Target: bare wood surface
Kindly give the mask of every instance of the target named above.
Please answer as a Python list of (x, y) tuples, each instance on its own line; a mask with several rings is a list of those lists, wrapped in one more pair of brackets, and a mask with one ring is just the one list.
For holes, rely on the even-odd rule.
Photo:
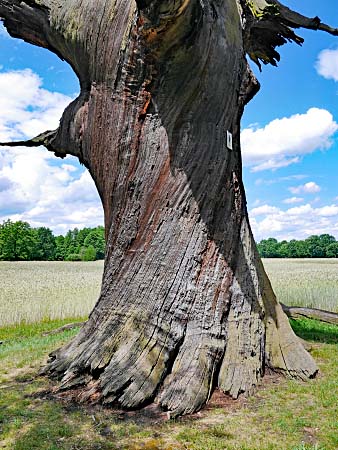
[(281, 303), (283, 310), (288, 317), (294, 319), (305, 318), (312, 319), (332, 324), (338, 325), (338, 314), (332, 312), (314, 308), (300, 307), (291, 306), (291, 307)]

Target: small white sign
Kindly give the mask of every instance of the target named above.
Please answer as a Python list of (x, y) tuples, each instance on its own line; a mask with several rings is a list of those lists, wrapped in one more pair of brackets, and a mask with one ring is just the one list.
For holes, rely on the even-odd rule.
[(228, 131), (227, 132), (227, 148), (231, 150), (233, 150), (233, 146), (232, 133)]

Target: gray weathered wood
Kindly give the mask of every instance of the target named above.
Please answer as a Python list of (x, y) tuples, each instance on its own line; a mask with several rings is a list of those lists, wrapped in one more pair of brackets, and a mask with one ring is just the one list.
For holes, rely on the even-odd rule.
[(301, 307), (289, 306), (281, 303), (283, 310), (288, 317), (296, 319), (299, 318), (305, 318), (312, 319), (332, 324), (338, 325), (338, 314), (328, 311), (318, 309), (314, 308)]
[[(136, 408), (154, 400), (174, 416), (195, 411), (204, 405), (216, 385), (236, 398), (241, 392), (252, 393), (266, 367), (303, 379), (315, 376), (317, 366), (293, 332), (286, 317), (276, 299), (257, 252), (249, 224), (242, 178), (240, 146), (240, 120), (245, 105), (260, 88), (245, 59), (245, 51), (255, 59), (273, 63), (277, 56), (272, 50), (291, 36), (297, 41), (289, 26), (303, 26), (294, 17), (286, 22), (283, 14), (257, 16), (245, 0), (179, 0), (96, 0), (38, 0), (14, 1), (0, 0), (0, 14), (10, 34), (49, 49), (67, 60), (80, 78), (81, 94), (65, 111), (59, 127), (47, 147), (59, 156), (73, 154), (88, 167), (100, 194), (104, 210), (107, 246), (102, 287), (99, 299), (87, 322), (72, 341), (52, 354), (44, 372), (61, 380), (60, 390), (82, 385), (79, 401), (119, 402), (123, 407)], [(233, 150), (226, 147), (227, 132), (233, 135)]]

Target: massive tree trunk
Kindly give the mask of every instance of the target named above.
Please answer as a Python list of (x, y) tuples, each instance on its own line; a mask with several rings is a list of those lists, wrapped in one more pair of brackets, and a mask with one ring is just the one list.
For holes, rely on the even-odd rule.
[(43, 144), (58, 156), (75, 155), (89, 170), (96, 184), (104, 209), (107, 246), (101, 295), (86, 324), (70, 343), (53, 353), (45, 372), (61, 379), (61, 390), (82, 386), (78, 399), (111, 403), (117, 401), (124, 407), (136, 408), (154, 400), (176, 415), (195, 411), (203, 405), (217, 386), (234, 397), (253, 390), (267, 367), (303, 379), (314, 376), (318, 368), (292, 332), (286, 317), (276, 299), (257, 252), (248, 221), (242, 178), (239, 132), (244, 105), (259, 88), (245, 58), (245, 50), (256, 62), (273, 63), (279, 57), (274, 47), (286, 39), (299, 40), (289, 26), (326, 27), (319, 22), (299, 16), (276, 3), (277, 13), (262, 1), (201, 0), (96, 0), (40, 0), (12, 1), (0, 0), (0, 14), (10, 34), (51, 50), (68, 61), (80, 79), (81, 94), (65, 111), (57, 131), (44, 133), (26, 144)]

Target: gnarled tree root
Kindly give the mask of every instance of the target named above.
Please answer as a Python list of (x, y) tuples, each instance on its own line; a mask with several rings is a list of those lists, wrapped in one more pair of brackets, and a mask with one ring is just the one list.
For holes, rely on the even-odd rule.
[(277, 302), (255, 249), (251, 233), (245, 219), (242, 225), (238, 254), (241, 261), (232, 274), (227, 274), (226, 296), (212, 304), (203, 304), (196, 301), (191, 303), (189, 313), (183, 320), (173, 313), (166, 314), (162, 311), (156, 316), (144, 312), (116, 311), (107, 312), (101, 323), (93, 314), (78, 335), (68, 345), (51, 355), (51, 359), (43, 372), (61, 379), (60, 390), (81, 386), (78, 401), (101, 402), (107, 404), (118, 402), (122, 407), (135, 409), (154, 401), (173, 416), (196, 412), (207, 402), (216, 386), (236, 399), (241, 393), (248, 395), (252, 393), (262, 377), (266, 368), (303, 380), (313, 377), (317, 373), (317, 368), (311, 356), (306, 352), (297, 336), (293, 333), (286, 316)]

